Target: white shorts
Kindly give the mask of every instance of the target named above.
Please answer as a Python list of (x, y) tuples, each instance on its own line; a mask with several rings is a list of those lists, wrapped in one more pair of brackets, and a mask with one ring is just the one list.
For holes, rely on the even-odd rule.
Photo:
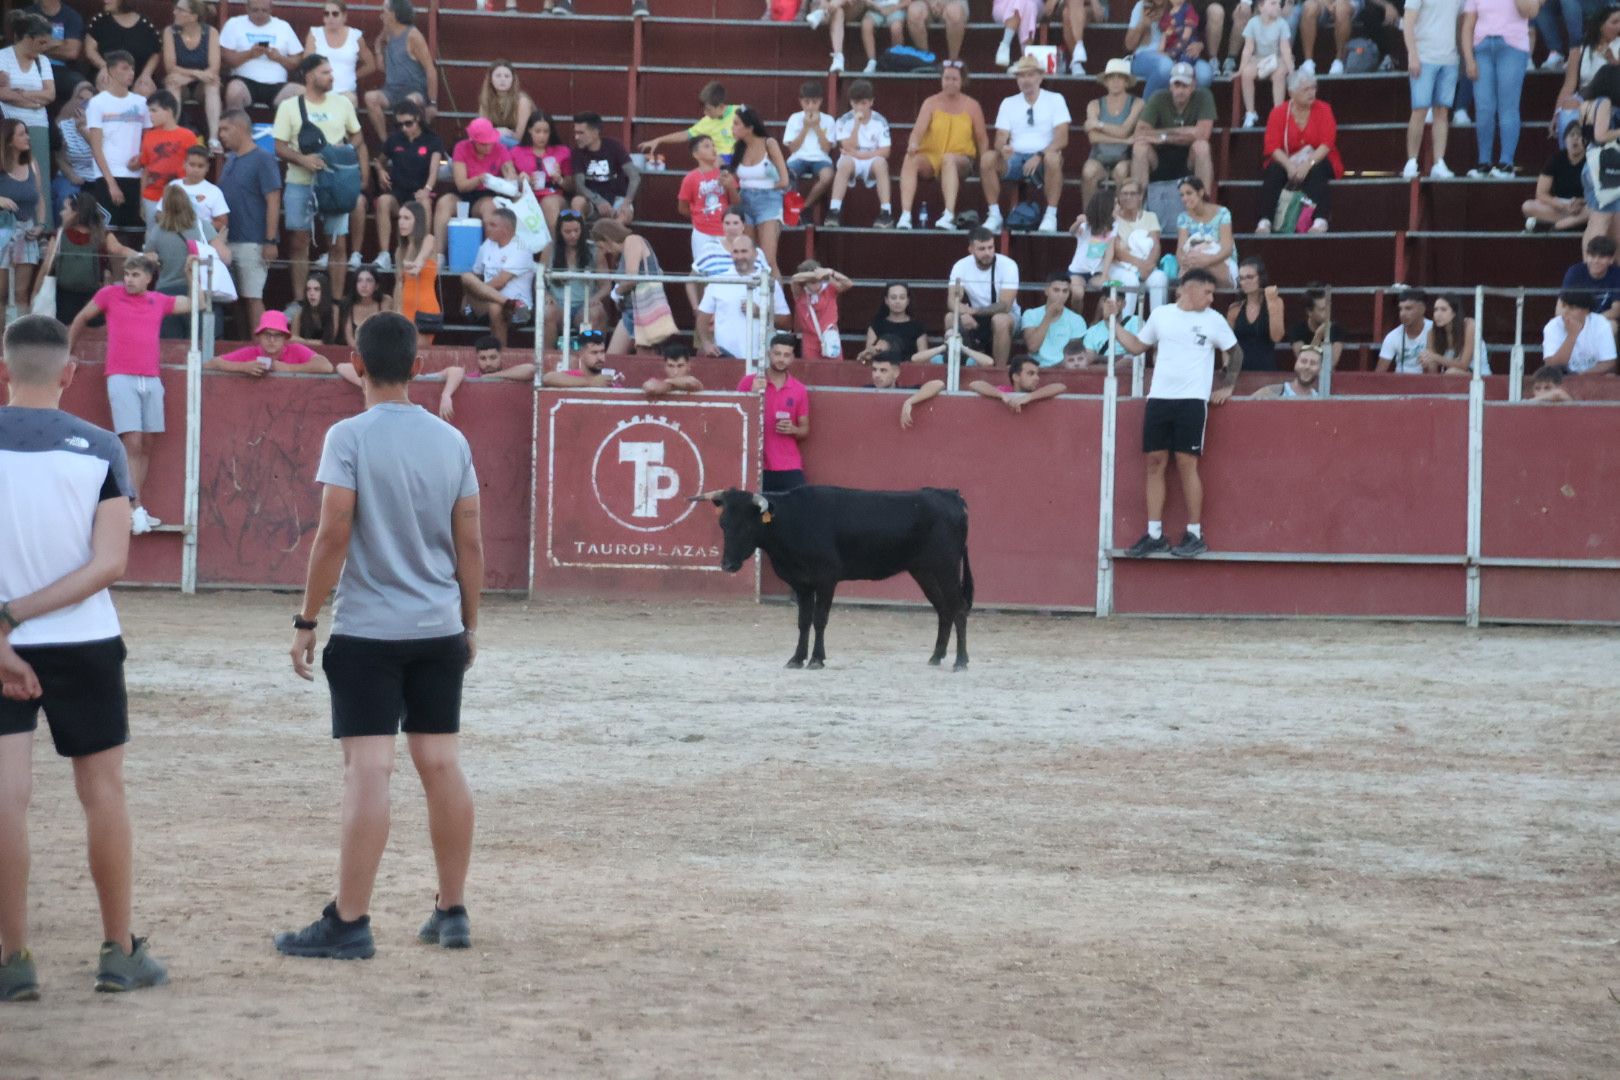
[(868, 158), (858, 159), (850, 158), (853, 168), (852, 179), (862, 183), (869, 188), (875, 187), (877, 182), (872, 173), (873, 165), (877, 158)]
[(164, 389), (160, 378), (120, 374), (107, 376), (106, 382), (114, 432), (120, 435), (133, 432), (160, 433), (165, 432), (164, 413)]

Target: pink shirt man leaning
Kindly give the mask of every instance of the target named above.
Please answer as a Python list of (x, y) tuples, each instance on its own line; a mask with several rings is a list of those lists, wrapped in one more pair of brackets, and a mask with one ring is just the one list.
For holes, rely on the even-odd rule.
[(254, 343), (221, 355), (204, 363), (204, 368), (241, 374), (257, 378), (272, 371), (315, 374), (330, 374), (335, 370), (331, 362), (305, 345), (291, 341), (291, 332), (285, 313), (272, 311), (264, 314), (255, 330)]

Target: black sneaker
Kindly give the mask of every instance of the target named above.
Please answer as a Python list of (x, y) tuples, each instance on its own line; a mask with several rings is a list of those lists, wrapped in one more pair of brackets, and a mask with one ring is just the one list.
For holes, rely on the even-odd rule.
[(891, 210), (883, 210), (874, 220), (873, 227), (882, 229), (894, 227), (895, 222), (895, 218)]
[(1179, 543), (1170, 549), (1172, 554), (1179, 558), (1193, 558), (1205, 553), (1209, 550), (1207, 545), (1203, 538), (1186, 531)]
[(334, 901), (326, 906), (320, 919), (299, 931), (278, 933), (273, 938), (277, 952), (291, 956), (337, 959), (370, 959), (375, 953), (374, 941), (369, 926), (369, 916), (363, 916), (352, 922), (344, 922), (339, 918)]
[(420, 942), (453, 949), (470, 948), (470, 922), (465, 906), (457, 905), (443, 911), (436, 906), (431, 916), (418, 932)]
[(1154, 537), (1149, 534), (1145, 534), (1125, 552), (1125, 557), (1132, 558), (1144, 558), (1154, 554), (1163, 553), (1170, 550), (1170, 543), (1164, 536)]
[(828, 210), (825, 215), (823, 220), (822, 227), (827, 228), (837, 228), (841, 227), (841, 214), (840, 210)]

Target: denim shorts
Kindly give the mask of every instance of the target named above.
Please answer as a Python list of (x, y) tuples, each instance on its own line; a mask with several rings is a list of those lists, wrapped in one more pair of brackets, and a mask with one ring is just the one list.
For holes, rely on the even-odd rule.
[[(1318, 22), (1321, 27), (1332, 28), (1335, 24), (1334, 4), (1329, 0), (1322, 0)], [(1284, 17), (1288, 23), (1292, 32), (1297, 34), (1303, 15), (1304, 0), (1300, 0)], [(1351, 0), (1352, 19), (1361, 12), (1365, 4), (1365, 0)]]
[(791, 179), (815, 179), (823, 169), (831, 170), (833, 166), (831, 160), (813, 160), (798, 158), (789, 158), (785, 163)]
[(1040, 158), (1041, 154), (1026, 154), (1009, 151), (1005, 169), (1002, 177), (1003, 181), (1025, 181), (1037, 187), (1042, 187), (1044, 183), (1044, 166), (1036, 169), (1032, 174), (1026, 176), (1023, 171), (1026, 164), (1031, 158)]
[(741, 198), (741, 210), (746, 223), (753, 226), (767, 222), (784, 220), (784, 192), (780, 189), (742, 188), (739, 193)]
[[(316, 214), (316, 198), (312, 185), (287, 183), (284, 187), (285, 226), (291, 231), (311, 232)], [(324, 233), (329, 238), (348, 236), (350, 214), (345, 212), (337, 214), (320, 214)]]
[(1584, 198), (1590, 210), (1601, 213), (1613, 213), (1620, 210), (1620, 197), (1607, 204), (1599, 204), (1596, 191), (1589, 169), (1583, 165), (1581, 172)]
[(1417, 77), (1409, 79), (1412, 111), (1426, 110), (1432, 107), (1451, 109), (1455, 99), (1458, 76), (1458, 64), (1442, 65), (1423, 63)]

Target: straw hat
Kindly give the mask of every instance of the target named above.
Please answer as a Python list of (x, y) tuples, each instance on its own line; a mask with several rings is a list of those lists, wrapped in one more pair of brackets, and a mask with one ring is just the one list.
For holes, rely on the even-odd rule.
[(1117, 76), (1124, 77), (1127, 81), (1127, 88), (1133, 88), (1139, 81), (1132, 70), (1130, 59), (1116, 58), (1108, 61), (1099, 79), (1104, 82), (1111, 77)]

